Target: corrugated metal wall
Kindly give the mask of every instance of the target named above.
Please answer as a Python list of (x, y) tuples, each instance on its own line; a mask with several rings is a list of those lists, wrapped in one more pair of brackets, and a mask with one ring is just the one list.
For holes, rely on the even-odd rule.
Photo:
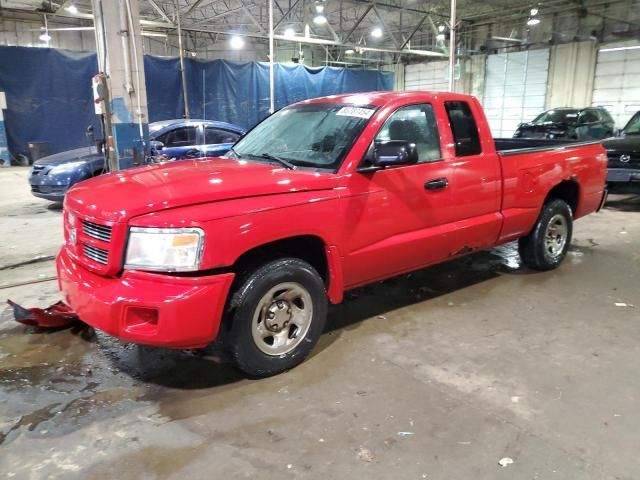
[(491, 55), (487, 57), (483, 103), (494, 137), (508, 137), (512, 136), (519, 123), (532, 120), (535, 116), (544, 110), (547, 86), (549, 58), (549, 49), (535, 50)]
[(406, 65), (405, 70), (405, 90), (448, 91), (448, 61), (432, 61), (427, 63), (411, 64)]
[[(633, 49), (629, 50), (609, 51), (598, 51), (592, 103), (597, 106), (604, 106), (614, 118), (618, 128), (622, 128), (635, 112), (640, 111), (640, 49)], [(637, 41), (610, 44), (603, 48), (611, 48), (638, 45)]]

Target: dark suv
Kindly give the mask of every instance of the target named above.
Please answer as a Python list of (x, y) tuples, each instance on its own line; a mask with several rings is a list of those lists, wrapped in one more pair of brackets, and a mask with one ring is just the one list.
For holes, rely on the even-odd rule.
[(616, 138), (609, 139), (603, 143), (608, 155), (608, 174), (607, 179), (609, 186), (624, 187), (629, 187), (632, 185), (636, 187), (640, 187), (640, 110), (632, 117)]
[(532, 122), (520, 124), (514, 135), (514, 138), (532, 138), (555, 139), (587, 140), (608, 138), (614, 135), (615, 129), (615, 122), (606, 109), (599, 107), (589, 107), (584, 109), (568, 108), (558, 108), (547, 111), (537, 116)]

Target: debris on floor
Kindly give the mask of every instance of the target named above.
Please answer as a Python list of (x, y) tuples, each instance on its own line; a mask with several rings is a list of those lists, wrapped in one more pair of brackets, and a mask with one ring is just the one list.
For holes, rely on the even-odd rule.
[(506, 467), (514, 463), (514, 461), (512, 458), (508, 457), (504, 457), (498, 462), (501, 467)]
[(360, 447), (356, 452), (359, 459), (368, 462), (372, 462), (375, 458), (375, 456), (372, 451), (364, 447)]
[(14, 318), (16, 321), (25, 325), (43, 328), (58, 328), (67, 326), (80, 321), (76, 313), (67, 305), (64, 302), (60, 301), (44, 309), (36, 308), (32, 308), (28, 309), (21, 306), (10, 300), (6, 302), (12, 307)]

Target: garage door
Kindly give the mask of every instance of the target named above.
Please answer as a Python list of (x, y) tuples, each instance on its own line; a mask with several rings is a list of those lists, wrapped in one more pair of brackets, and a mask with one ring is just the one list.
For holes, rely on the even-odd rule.
[(448, 61), (435, 61), (426, 63), (405, 65), (405, 90), (448, 91)]
[[(640, 49), (634, 49), (611, 51), (602, 51), (611, 48), (629, 46), (629, 44), (618, 44), (608, 45), (599, 51), (596, 67), (596, 74), (592, 101), (593, 105), (605, 107), (613, 117), (618, 128), (622, 128), (634, 113), (640, 109)], [(632, 43), (637, 46), (637, 41)]]
[(520, 123), (530, 121), (538, 114), (544, 111), (548, 75), (549, 49), (536, 50), (489, 55), (487, 57), (483, 103), (491, 128), (494, 137), (511, 137)]

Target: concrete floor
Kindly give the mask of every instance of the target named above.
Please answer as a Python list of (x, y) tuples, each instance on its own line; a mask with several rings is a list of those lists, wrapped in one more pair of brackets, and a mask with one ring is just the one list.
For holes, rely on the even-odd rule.
[[(329, 326), (312, 358), (291, 372), (267, 380), (249, 381), (217, 359), (215, 349), (202, 355), (129, 346), (99, 333), (67, 330), (44, 333), (14, 323), (8, 309), (0, 306), (0, 471), (8, 478), (164, 478), (471, 479), (639, 479), (640, 383), (640, 196), (618, 196), (603, 211), (576, 223), (574, 246), (564, 264), (556, 272), (536, 273), (520, 268), (512, 245), (351, 292), (344, 304), (331, 310)], [(54, 253), (61, 242), (60, 207), (29, 196), (25, 169), (0, 169), (0, 267)], [(1, 295), (29, 306), (44, 306), (58, 300), (52, 261), (0, 270)], [(6, 289), (10, 284), (36, 278), (45, 282)], [(506, 456), (515, 462), (503, 468), (497, 463)]]

